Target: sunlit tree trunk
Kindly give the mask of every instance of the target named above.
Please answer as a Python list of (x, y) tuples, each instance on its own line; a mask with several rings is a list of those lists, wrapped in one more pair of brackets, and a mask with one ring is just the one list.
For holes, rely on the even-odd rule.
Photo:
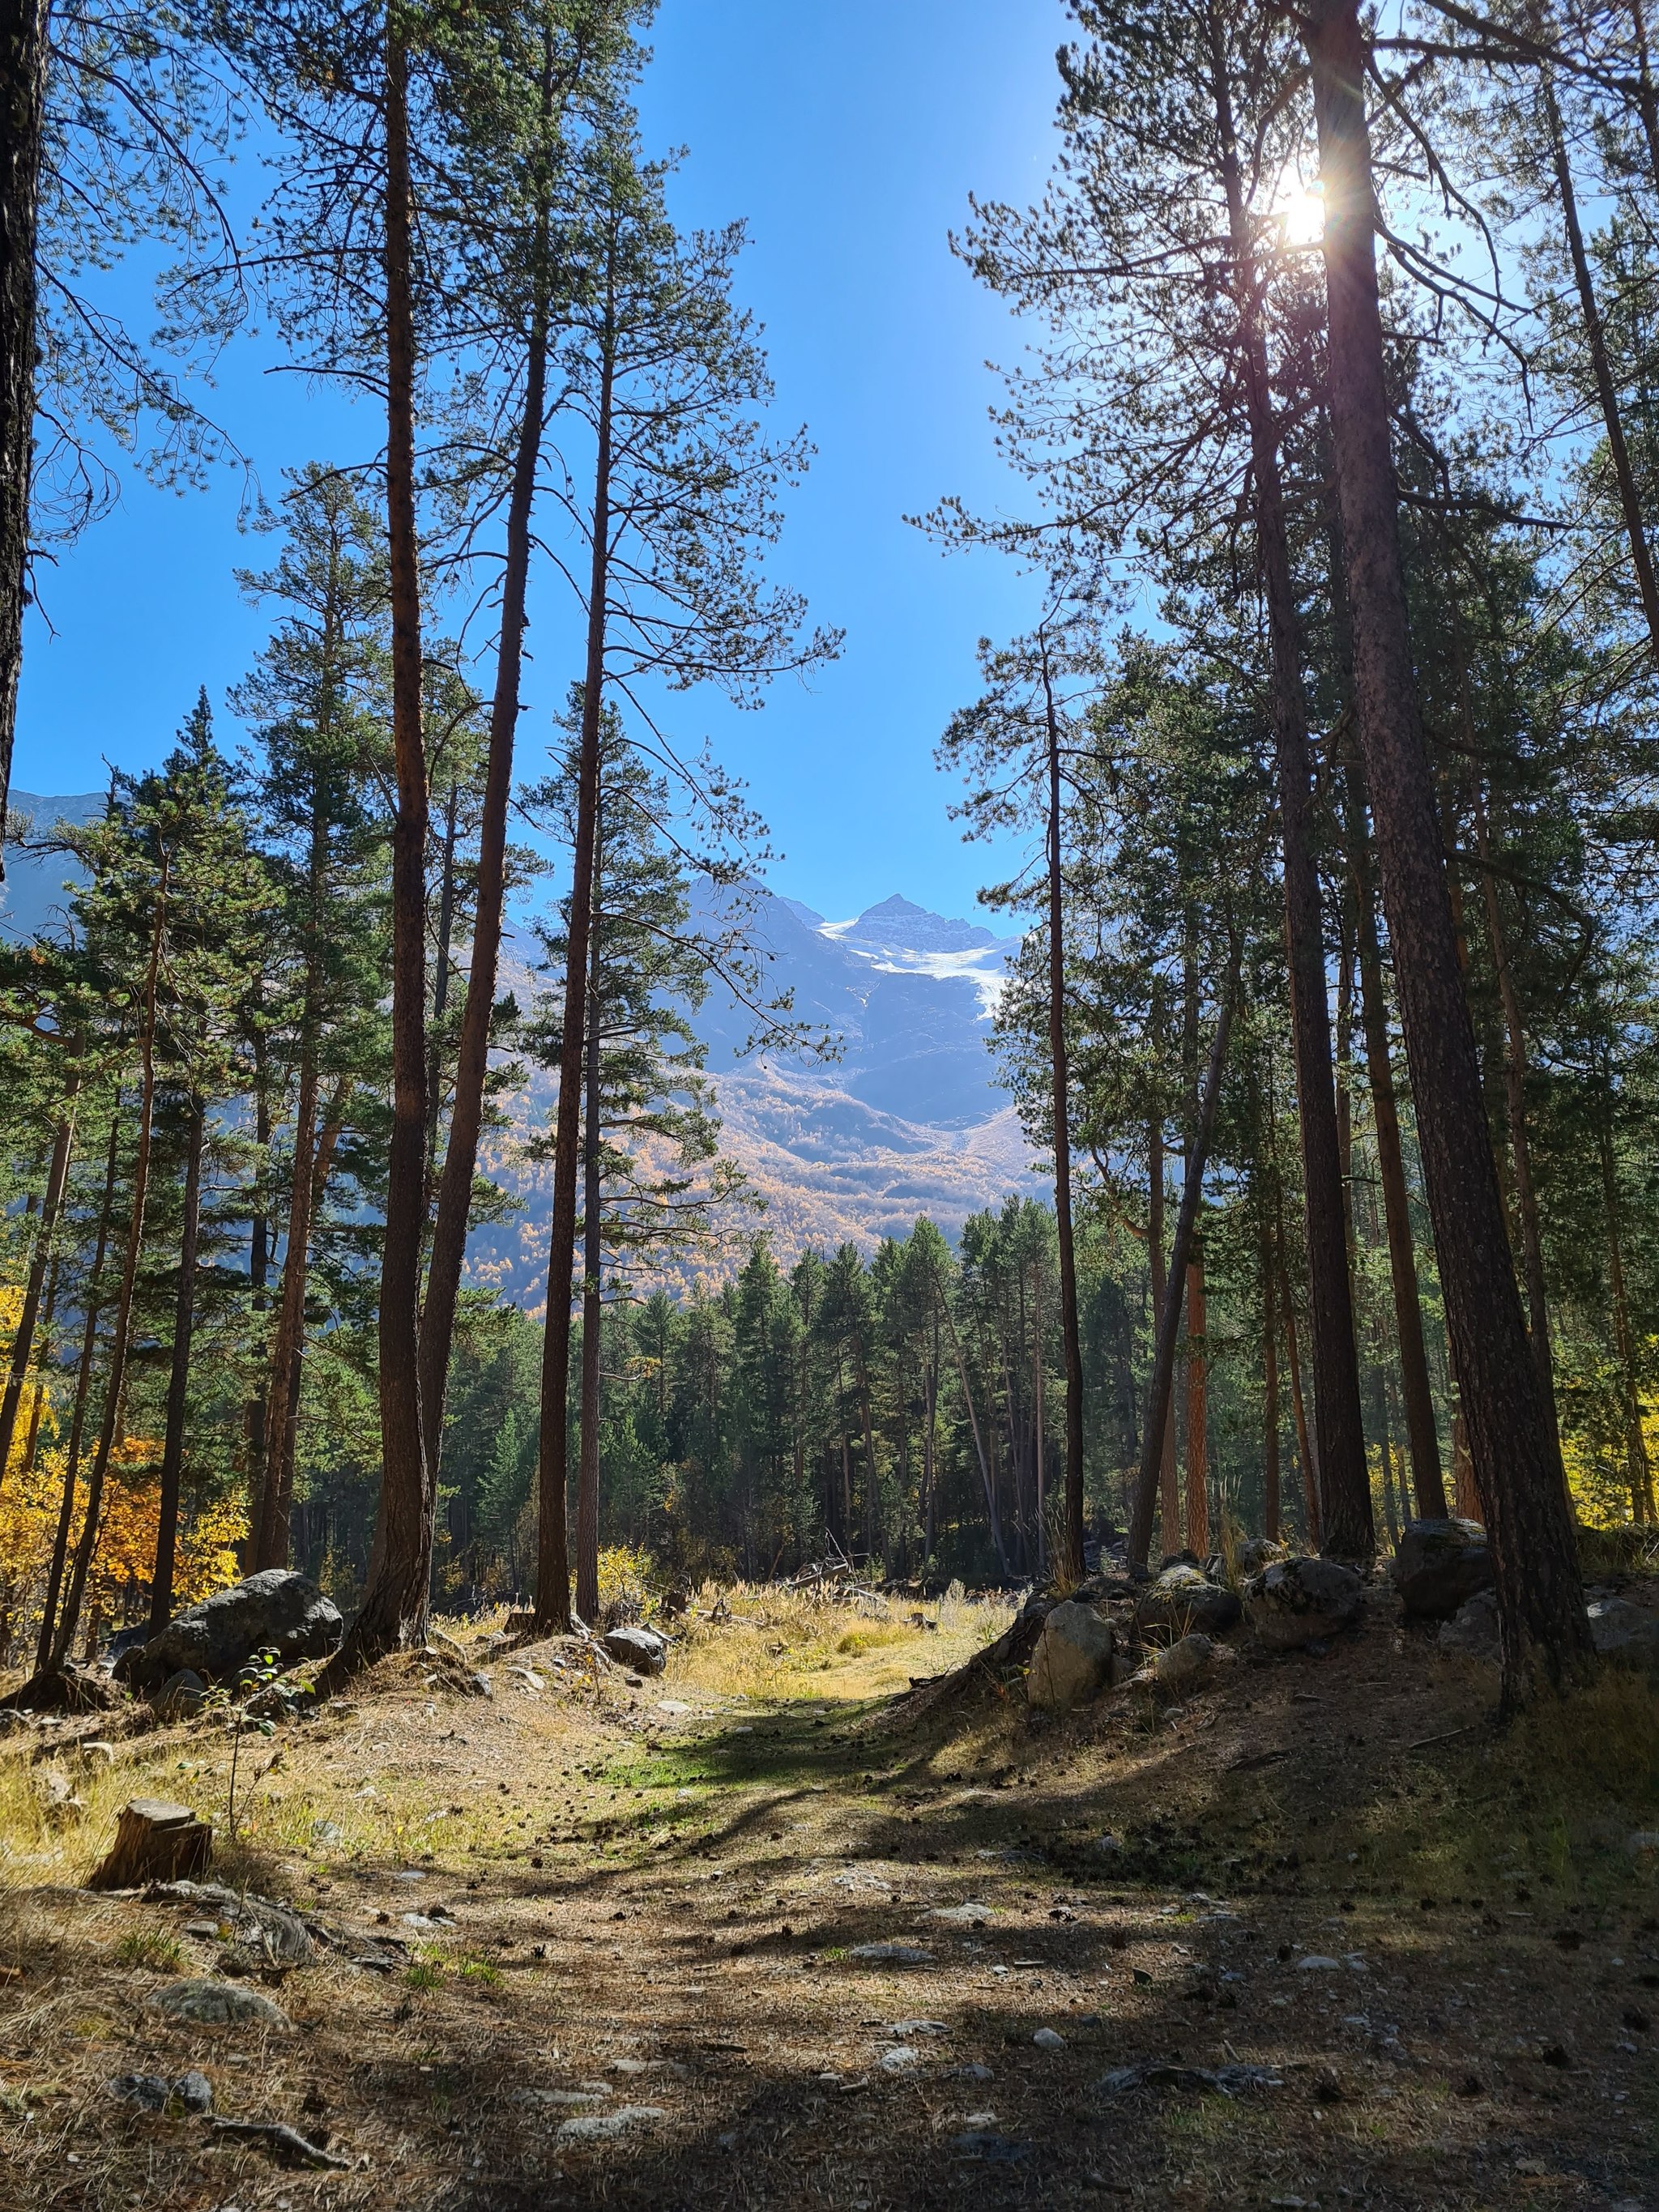
[(386, 43), (384, 259), (387, 439), (386, 491), (392, 624), (392, 739), (397, 800), (392, 831), (392, 1103), (379, 1316), (379, 1389), (383, 1468), (373, 1570), (363, 1604), (341, 1656), (346, 1666), (364, 1663), (423, 1634), (428, 1607), (435, 1504), (421, 1413), (418, 1317), (425, 1212), (426, 1055), (426, 849), (428, 830), (428, 793), (423, 730), (422, 644), (416, 495), (415, 411), (416, 347), (412, 282), (412, 197), (409, 169), (408, 57), (393, 15)]
[(1485, 1524), (1492, 1544), (1504, 1653), (1504, 1702), (1511, 1708), (1526, 1698), (1540, 1676), (1559, 1683), (1584, 1674), (1593, 1660), (1574, 1533), (1552, 1452), (1510, 1256), (1488, 1139), (1474, 1037), (1457, 963), (1430, 763), (1419, 711), (1401, 549), (1376, 258), (1376, 201), (1364, 97), (1367, 55), (1357, 0), (1317, 0), (1301, 26), (1311, 63), (1325, 208), (1323, 243), (1328, 315), (1327, 388), (1352, 636), (1355, 693), (1442, 1286)]

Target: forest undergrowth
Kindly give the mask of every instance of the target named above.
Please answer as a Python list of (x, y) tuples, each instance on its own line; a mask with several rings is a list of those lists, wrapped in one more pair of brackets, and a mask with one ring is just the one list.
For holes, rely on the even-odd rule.
[[(894, 1724), (893, 1692), (982, 1654), (1009, 1615), (983, 1604), (817, 1607), (792, 1593), (742, 1588), (697, 1609), (662, 1679), (635, 1686), (558, 1642), (501, 1650), (486, 1624), (446, 1623), (429, 1660), (386, 1661), (349, 1699), (239, 1746), (237, 1835), (228, 1833), (230, 1733), (222, 1716), (128, 1737), (82, 1720), (17, 1735), (0, 1750), (0, 2199), (63, 2207), (527, 2212), (531, 2206), (1073, 2204), (1647, 2207), (1652, 2202), (1659, 1970), (1659, 1712), (1644, 1683), (1617, 1674), (1507, 1734), (1494, 1725), (1495, 1675), (1439, 1653), (1375, 1587), (1358, 1630), (1318, 1656), (1233, 1651), (1208, 1689), (1170, 1708), (1128, 1686), (1071, 1719), (1043, 1721), (988, 1669), (918, 1728)], [(90, 1893), (82, 1882), (128, 1796), (184, 1800), (219, 1828), (213, 1879), (293, 1905), (311, 1931), (311, 1960), (243, 1982), (281, 2007), (288, 2028), (175, 2027), (151, 2008), (158, 1992), (234, 1966), (216, 1905)], [(264, 2142), (122, 2101), (108, 2085), (133, 2073), (170, 2082), (193, 2066), (208, 2076), (221, 2117), (285, 2123), (345, 2166), (290, 2170)], [(456, 1650), (489, 1674), (490, 1696), (461, 1695)]]

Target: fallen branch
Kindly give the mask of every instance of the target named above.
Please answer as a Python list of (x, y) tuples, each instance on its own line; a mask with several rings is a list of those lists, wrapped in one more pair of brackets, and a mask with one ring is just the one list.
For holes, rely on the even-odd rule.
[(311, 2142), (284, 2123), (236, 2120), (214, 2116), (207, 2123), (214, 2130), (262, 2142), (283, 2165), (344, 2171), (354, 2170), (356, 2160), (336, 2154)]

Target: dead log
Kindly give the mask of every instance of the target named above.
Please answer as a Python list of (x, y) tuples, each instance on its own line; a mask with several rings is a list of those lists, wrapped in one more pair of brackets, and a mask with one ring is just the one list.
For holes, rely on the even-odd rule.
[(975, 1705), (991, 1698), (1005, 1698), (1020, 1679), (1042, 1631), (1043, 1615), (1023, 1613), (991, 1644), (951, 1672), (918, 1681), (865, 1721), (864, 1730), (880, 1734), (944, 1716), (965, 1705)]
[(137, 1799), (128, 1802), (118, 1815), (116, 1839), (108, 1855), (89, 1877), (86, 1887), (92, 1889), (124, 1889), (197, 1877), (206, 1869), (211, 1853), (214, 1829), (186, 1808), (157, 1800)]

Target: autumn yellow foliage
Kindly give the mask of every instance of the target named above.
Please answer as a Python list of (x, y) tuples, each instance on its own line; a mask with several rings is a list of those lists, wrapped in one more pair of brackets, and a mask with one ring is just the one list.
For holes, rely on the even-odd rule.
[[(67, 1446), (47, 1390), (33, 1383), (26, 1389), (0, 1492), (0, 1611), (9, 1614), (38, 1599), (44, 1589), (61, 1512)], [(115, 1447), (106, 1481), (97, 1547), (88, 1579), (87, 1615), (106, 1622), (134, 1613), (150, 1578), (160, 1520), (159, 1445), (150, 1439), (128, 1437)], [(174, 1583), (179, 1604), (188, 1604), (236, 1581), (240, 1571), (236, 1547), (247, 1534), (246, 1515), (240, 1501), (218, 1500), (186, 1516), (180, 1528)], [(83, 1533), (89, 1450), (85, 1448), (69, 1534), (71, 1547)], [(21, 1295), (15, 1289), (0, 1289), (0, 1331), (15, 1327)], [(33, 1466), (28, 1465), (30, 1437), (39, 1426)]]

